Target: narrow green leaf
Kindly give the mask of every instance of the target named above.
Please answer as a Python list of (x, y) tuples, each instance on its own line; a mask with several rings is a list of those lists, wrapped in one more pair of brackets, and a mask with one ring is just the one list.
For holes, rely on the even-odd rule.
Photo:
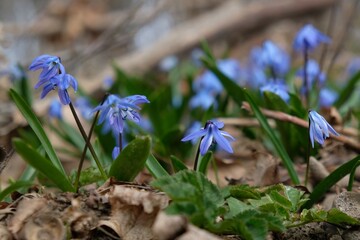
[(161, 178), (159, 177), (169, 176), (169, 174), (161, 165), (155, 157), (151, 154), (150, 154), (146, 162), (146, 167), (153, 177), (156, 179)]
[(64, 175), (66, 175), (65, 171), (50, 142), (43, 128), (42, 127), (40, 122), (30, 107), (24, 100), (15, 90), (11, 89), (10, 90), (10, 95), (16, 105), (39, 139), (49, 158), (51, 162), (55, 167), (57, 169)]
[(172, 155), (170, 157), (171, 162), (175, 172), (178, 172), (179, 171), (188, 169), (186, 165), (180, 160), (176, 157), (176, 156)]
[(53, 165), (44, 157), (39, 154), (36, 150), (32, 148), (20, 139), (16, 138), (12, 140), (15, 149), (26, 162), (32, 166), (37, 170), (48, 178), (60, 189), (64, 191), (74, 192), (75, 190), (68, 178), (67, 175), (64, 174)]
[(341, 92), (337, 100), (334, 105), (335, 107), (339, 108), (349, 99), (356, 87), (357, 82), (360, 80), (360, 71), (351, 77), (351, 78), (347, 83), (347, 84)]
[(333, 224), (342, 226), (351, 225), (360, 225), (360, 221), (357, 219), (350, 216), (336, 208), (333, 208), (329, 210), (327, 217), (327, 222)]
[(197, 172), (198, 171), (204, 174), (205, 175), (206, 175), (207, 169), (207, 167), (213, 156), (213, 153), (210, 151), (208, 152), (201, 158), (197, 168)]
[(123, 181), (132, 181), (137, 175), (144, 167), (150, 153), (151, 142), (151, 138), (148, 136), (141, 136), (143, 137), (138, 137), (132, 141), (123, 149), (119, 155), (114, 161), (110, 168), (109, 175), (110, 176), (114, 177), (118, 180)]
[(360, 155), (340, 166), (327, 177), (324, 179), (318, 184), (316, 186), (312, 192), (309, 197), (311, 199), (305, 203), (303, 208), (309, 209), (307, 208), (309, 208), (324, 196), (325, 193), (334, 185), (345, 176), (351, 172), (353, 168), (357, 164), (360, 159)]
[(13, 192), (18, 190), (22, 188), (29, 187), (33, 185), (33, 182), (29, 181), (16, 181), (10, 185), (2, 191), (0, 193), (0, 201), (2, 201), (5, 197)]
[(235, 82), (230, 79), (219, 70), (216, 66), (214, 59), (209, 58), (204, 60), (204, 64), (218, 77), (227, 92), (240, 107), (245, 99), (250, 105), (254, 113), (260, 124), (272, 142), (285, 167), (286, 167), (291, 179), (294, 184), (300, 184), (298, 176), (295, 170), (291, 159), (286, 151), (284, 147), (274, 133), (267, 121), (267, 120), (260, 110), (258, 106), (248, 92), (244, 89), (238, 86)]

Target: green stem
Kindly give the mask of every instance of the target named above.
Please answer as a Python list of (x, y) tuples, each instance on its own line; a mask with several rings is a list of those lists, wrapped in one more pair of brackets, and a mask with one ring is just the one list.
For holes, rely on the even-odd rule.
[(353, 184), (356, 170), (359, 165), (360, 165), (360, 161), (358, 161), (354, 166), (351, 171), (350, 173), (348, 187), (347, 186), (347, 191), (352, 191)]
[(199, 161), (200, 149), (201, 142), (203, 139), (203, 137), (202, 137), (199, 144), (196, 154), (193, 168), (194, 171), (197, 171), (198, 161)]
[(93, 147), (90, 142), (90, 137), (89, 139), (85, 132), (85, 131), (80, 121), (73, 105), (71, 101), (69, 104), (70, 108), (80, 132), (86, 143), (86, 147), (87, 145), (94, 159), (101, 174), (105, 181), (108, 178), (95, 152)]
[[(308, 138), (307, 151), (306, 162), (306, 166), (305, 181), (304, 186), (307, 187), (308, 180), (309, 174), (309, 168), (310, 156), (311, 146), (310, 148), (311, 140), (309, 135)], [(310, 130), (310, 119), (309, 121), (309, 132)]]

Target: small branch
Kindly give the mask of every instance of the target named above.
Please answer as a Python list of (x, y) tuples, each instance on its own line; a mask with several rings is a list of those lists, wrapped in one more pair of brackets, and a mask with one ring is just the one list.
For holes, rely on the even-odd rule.
[[(262, 113), (267, 117), (278, 120), (292, 123), (305, 128), (308, 128), (309, 126), (308, 122), (302, 119), (279, 111), (274, 111), (266, 109), (261, 109)], [(343, 143), (357, 152), (360, 152), (360, 143), (357, 141), (353, 139), (343, 135), (338, 136), (330, 135), (330, 138)], [(247, 102), (243, 102), (242, 108), (250, 112), (251, 112), (251, 108), (249, 104)], [(341, 133), (342, 133), (341, 128), (334, 128)]]

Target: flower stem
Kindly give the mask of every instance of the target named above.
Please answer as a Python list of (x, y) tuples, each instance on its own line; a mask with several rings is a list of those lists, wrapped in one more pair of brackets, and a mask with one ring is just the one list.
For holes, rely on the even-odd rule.
[[(76, 178), (74, 185), (77, 193), (79, 189), (79, 182), (82, 168), (85, 158), (86, 153), (88, 146), (88, 144), (85, 144), (81, 157), (78, 168)], [(87, 143), (90, 142), (91, 137), (94, 129), (100, 111), (97, 111), (96, 113), (90, 129), (88, 135), (87, 139)], [(109, 94), (106, 94), (103, 99), (101, 103), (101, 105), (104, 103)]]
[[(306, 160), (306, 168), (305, 179), (304, 186), (307, 187), (309, 174), (309, 170), (310, 154), (311, 149), (310, 145), (311, 143), (310, 134), (308, 137), (307, 151)], [(310, 119), (309, 121), (309, 127), (310, 125)]]
[(93, 147), (90, 142), (90, 138), (86, 135), (85, 131), (80, 121), (73, 105), (71, 101), (69, 104), (70, 108), (80, 132), (86, 143), (86, 147), (87, 145), (94, 159), (101, 174), (105, 181), (107, 179), (107, 175), (104, 170), (95, 152)]
[(199, 146), (197, 150), (194, 163), (193, 170), (196, 171), (197, 171), (197, 167), (199, 159), (200, 151), (200, 147), (202, 139), (203, 141), (203, 136), (200, 141)]
[(305, 47), (304, 54), (304, 82), (305, 100), (305, 105), (308, 109), (310, 104), (309, 102), (311, 100), (309, 99), (310, 93), (309, 95), (310, 88), (308, 80), (307, 68), (308, 58), (308, 51), (307, 47)]
[(119, 145), (120, 153), (122, 151), (123, 147), (122, 134), (123, 133), (119, 133)]

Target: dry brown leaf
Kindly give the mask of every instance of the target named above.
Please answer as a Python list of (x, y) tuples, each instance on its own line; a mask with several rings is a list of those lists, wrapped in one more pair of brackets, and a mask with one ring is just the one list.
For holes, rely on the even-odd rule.
[(24, 198), (19, 204), (17, 208), (16, 212), (10, 222), (8, 227), (10, 231), (11, 232), (15, 235), (21, 230), (27, 219), (48, 205), (46, 200), (42, 198), (38, 198), (30, 199)]
[(255, 172), (254, 177), (254, 185), (257, 186), (266, 186), (278, 183), (280, 181), (279, 176), (278, 170), (279, 160), (273, 156), (269, 154), (262, 154), (258, 153)]
[(154, 239), (151, 228), (159, 211), (167, 206), (169, 199), (164, 195), (150, 191), (146, 191), (131, 187), (127, 187), (119, 185), (114, 185), (108, 194), (111, 207), (111, 215), (109, 220), (100, 220), (98, 226), (106, 226), (110, 228), (119, 235), (118, 236), (125, 240), (146, 239)]

